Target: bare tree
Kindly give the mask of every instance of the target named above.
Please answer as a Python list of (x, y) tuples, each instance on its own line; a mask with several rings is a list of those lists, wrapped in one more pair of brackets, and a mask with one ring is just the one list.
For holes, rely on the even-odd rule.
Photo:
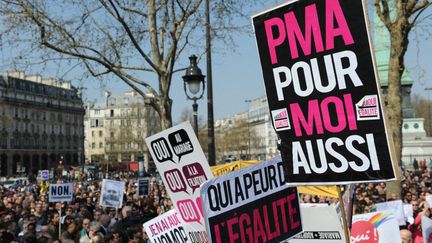
[[(85, 0), (63, 1), (29, 0), (0, 0), (0, 14), (3, 28), (0, 34), (4, 42), (24, 52), (16, 56), (16, 61), (33, 58), (39, 62), (56, 61), (61, 60), (63, 65), (80, 67), (92, 76), (106, 79), (116, 77), (124, 82), (144, 97), (147, 92), (152, 94), (151, 104), (159, 115), (162, 128), (170, 128), (172, 121), (171, 113), (172, 101), (169, 95), (173, 74), (184, 69), (176, 69), (175, 64), (181, 57), (186, 48), (199, 49), (201, 54), (204, 53), (203, 35), (204, 24), (203, 11), (200, 7), (202, 0), (159, 0), (132, 1), (116, 0)], [(212, 2), (212, 19), (213, 37), (230, 42), (229, 34), (243, 26), (237, 26), (233, 16), (241, 14), (242, 8), (248, 1), (217, 0)], [(144, 73), (151, 73), (155, 78), (147, 78)], [(25, 42), (28, 48), (22, 49)]]
[[(402, 75), (405, 69), (404, 59), (409, 43), (409, 34), (419, 20), (421, 15), (432, 3), (427, 0), (396, 0), (392, 1), (382, 0), (374, 0), (376, 14), (384, 24), (388, 30), (390, 35), (390, 56), (388, 78), (388, 90), (386, 99), (388, 120), (396, 154), (396, 160), (401, 162), (402, 144), (402, 120), (401, 95), (401, 81)], [(389, 183), (387, 194), (394, 193), (400, 195), (400, 186), (398, 182), (393, 183)], [(394, 2), (394, 6), (388, 5)]]

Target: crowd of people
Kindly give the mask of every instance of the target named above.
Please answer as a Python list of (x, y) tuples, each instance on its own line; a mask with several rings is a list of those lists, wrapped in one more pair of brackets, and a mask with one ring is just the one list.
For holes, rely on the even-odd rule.
[(99, 202), (102, 180), (97, 180), (82, 178), (73, 180), (74, 193), (72, 202), (52, 203), (48, 202), (47, 188), (49, 183), (55, 183), (59, 181), (29, 183), (28, 185), (8, 188), (0, 187), (0, 239), (1, 243), (18, 242), (32, 243), (37, 242), (62, 242), (67, 243), (78, 242), (82, 243), (93, 242), (148, 242), (148, 238), (143, 230), (142, 224), (147, 221), (169, 210), (173, 207), (163, 184), (155, 177), (151, 177), (149, 195), (137, 195), (137, 179), (123, 178), (117, 175), (113, 179), (125, 181), (125, 193), (122, 207), (118, 209), (101, 207)]
[[(7, 188), (0, 186), (0, 239), (1, 243), (18, 242), (58, 242), (67, 243), (78, 242), (82, 243), (93, 242), (148, 242), (148, 238), (142, 226), (143, 223), (173, 208), (173, 205), (161, 180), (154, 176), (150, 180), (150, 189), (148, 195), (138, 195), (137, 180), (125, 174), (115, 174), (107, 177), (125, 182), (124, 201), (120, 209), (101, 207), (99, 203), (102, 180), (94, 177), (69, 178), (73, 184), (74, 188), (73, 201), (61, 203), (60, 202), (52, 203), (48, 201), (47, 188), (49, 183), (54, 183), (59, 181), (43, 182), (38, 181), (24, 186)], [(401, 226), (401, 238), (407, 242), (422, 243), (421, 216), (431, 217), (431, 212), (425, 196), (432, 195), (432, 187), (430, 179), (432, 175), (432, 169), (424, 163), (419, 163), (420, 165), (410, 170), (403, 170), (401, 185), (402, 191), (401, 195), (404, 204), (412, 204), (413, 214), (412, 218), (408, 217), (406, 225)], [(367, 183), (357, 184), (355, 189), (353, 214), (361, 214), (375, 211), (375, 204), (382, 202), (399, 199), (396, 194), (387, 196), (386, 183)], [(334, 203), (338, 199), (323, 196), (301, 195), (300, 199), (302, 203)]]

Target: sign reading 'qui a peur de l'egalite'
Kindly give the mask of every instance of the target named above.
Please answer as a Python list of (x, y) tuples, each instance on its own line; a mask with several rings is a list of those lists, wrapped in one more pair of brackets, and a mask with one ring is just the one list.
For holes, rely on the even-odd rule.
[(383, 181), (396, 178), (389, 149), (389, 143), (383, 115), (375, 66), (373, 60), (365, 10), (362, 0), (311, 0), (309, 1), (292, 1), (256, 15), (253, 19), (256, 37), (273, 125), (281, 141), (281, 153), (285, 166), (287, 180), (290, 185), (315, 184), (345, 184), (349, 182)]

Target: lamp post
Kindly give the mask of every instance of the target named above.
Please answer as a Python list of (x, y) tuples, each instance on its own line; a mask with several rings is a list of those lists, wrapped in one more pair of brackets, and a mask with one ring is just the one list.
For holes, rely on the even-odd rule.
[(211, 52), (211, 42), (210, 19), (210, 11), (209, 0), (206, 0), (205, 3), (206, 27), (206, 50), (207, 84), (208, 88), (207, 89), (207, 96), (208, 120), (207, 124), (208, 128), (208, 160), (210, 166), (214, 166), (216, 163), (215, 145), (214, 124), (213, 101), (212, 69)]
[[(187, 69), (185, 75), (182, 77), (184, 81), (184, 90), (186, 95), (188, 99), (194, 101), (192, 106), (193, 110), (194, 128), (196, 134), (198, 137), (198, 124), (197, 113), (198, 107), (197, 100), (203, 97), (205, 87), (204, 78), (205, 77), (202, 73), (200, 69), (197, 65), (197, 56), (193, 55), (189, 57), (190, 61), (190, 65)], [(202, 89), (200, 94), (199, 94), (201, 87), (202, 83)]]
[(248, 104), (247, 117), (247, 123), (248, 139), (248, 159), (251, 159), (250, 148), (250, 122), (249, 124), (250, 115), (249, 117), (250, 103), (253, 101), (251, 100), (246, 100), (244, 101)]

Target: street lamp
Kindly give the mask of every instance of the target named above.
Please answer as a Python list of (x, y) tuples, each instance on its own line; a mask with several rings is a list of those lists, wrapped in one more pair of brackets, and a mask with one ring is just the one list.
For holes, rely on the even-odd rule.
[[(190, 66), (186, 70), (186, 74), (182, 77), (184, 81), (184, 90), (186, 95), (188, 99), (193, 101), (193, 106), (192, 104), (193, 111), (194, 125), (194, 129), (197, 136), (198, 136), (198, 124), (197, 113), (198, 107), (197, 100), (202, 98), (204, 93), (205, 86), (204, 77), (205, 77), (202, 73), (200, 69), (197, 65), (197, 56), (193, 55), (189, 57), (190, 61)], [(201, 85), (202, 83), (202, 89), (200, 94)]]

